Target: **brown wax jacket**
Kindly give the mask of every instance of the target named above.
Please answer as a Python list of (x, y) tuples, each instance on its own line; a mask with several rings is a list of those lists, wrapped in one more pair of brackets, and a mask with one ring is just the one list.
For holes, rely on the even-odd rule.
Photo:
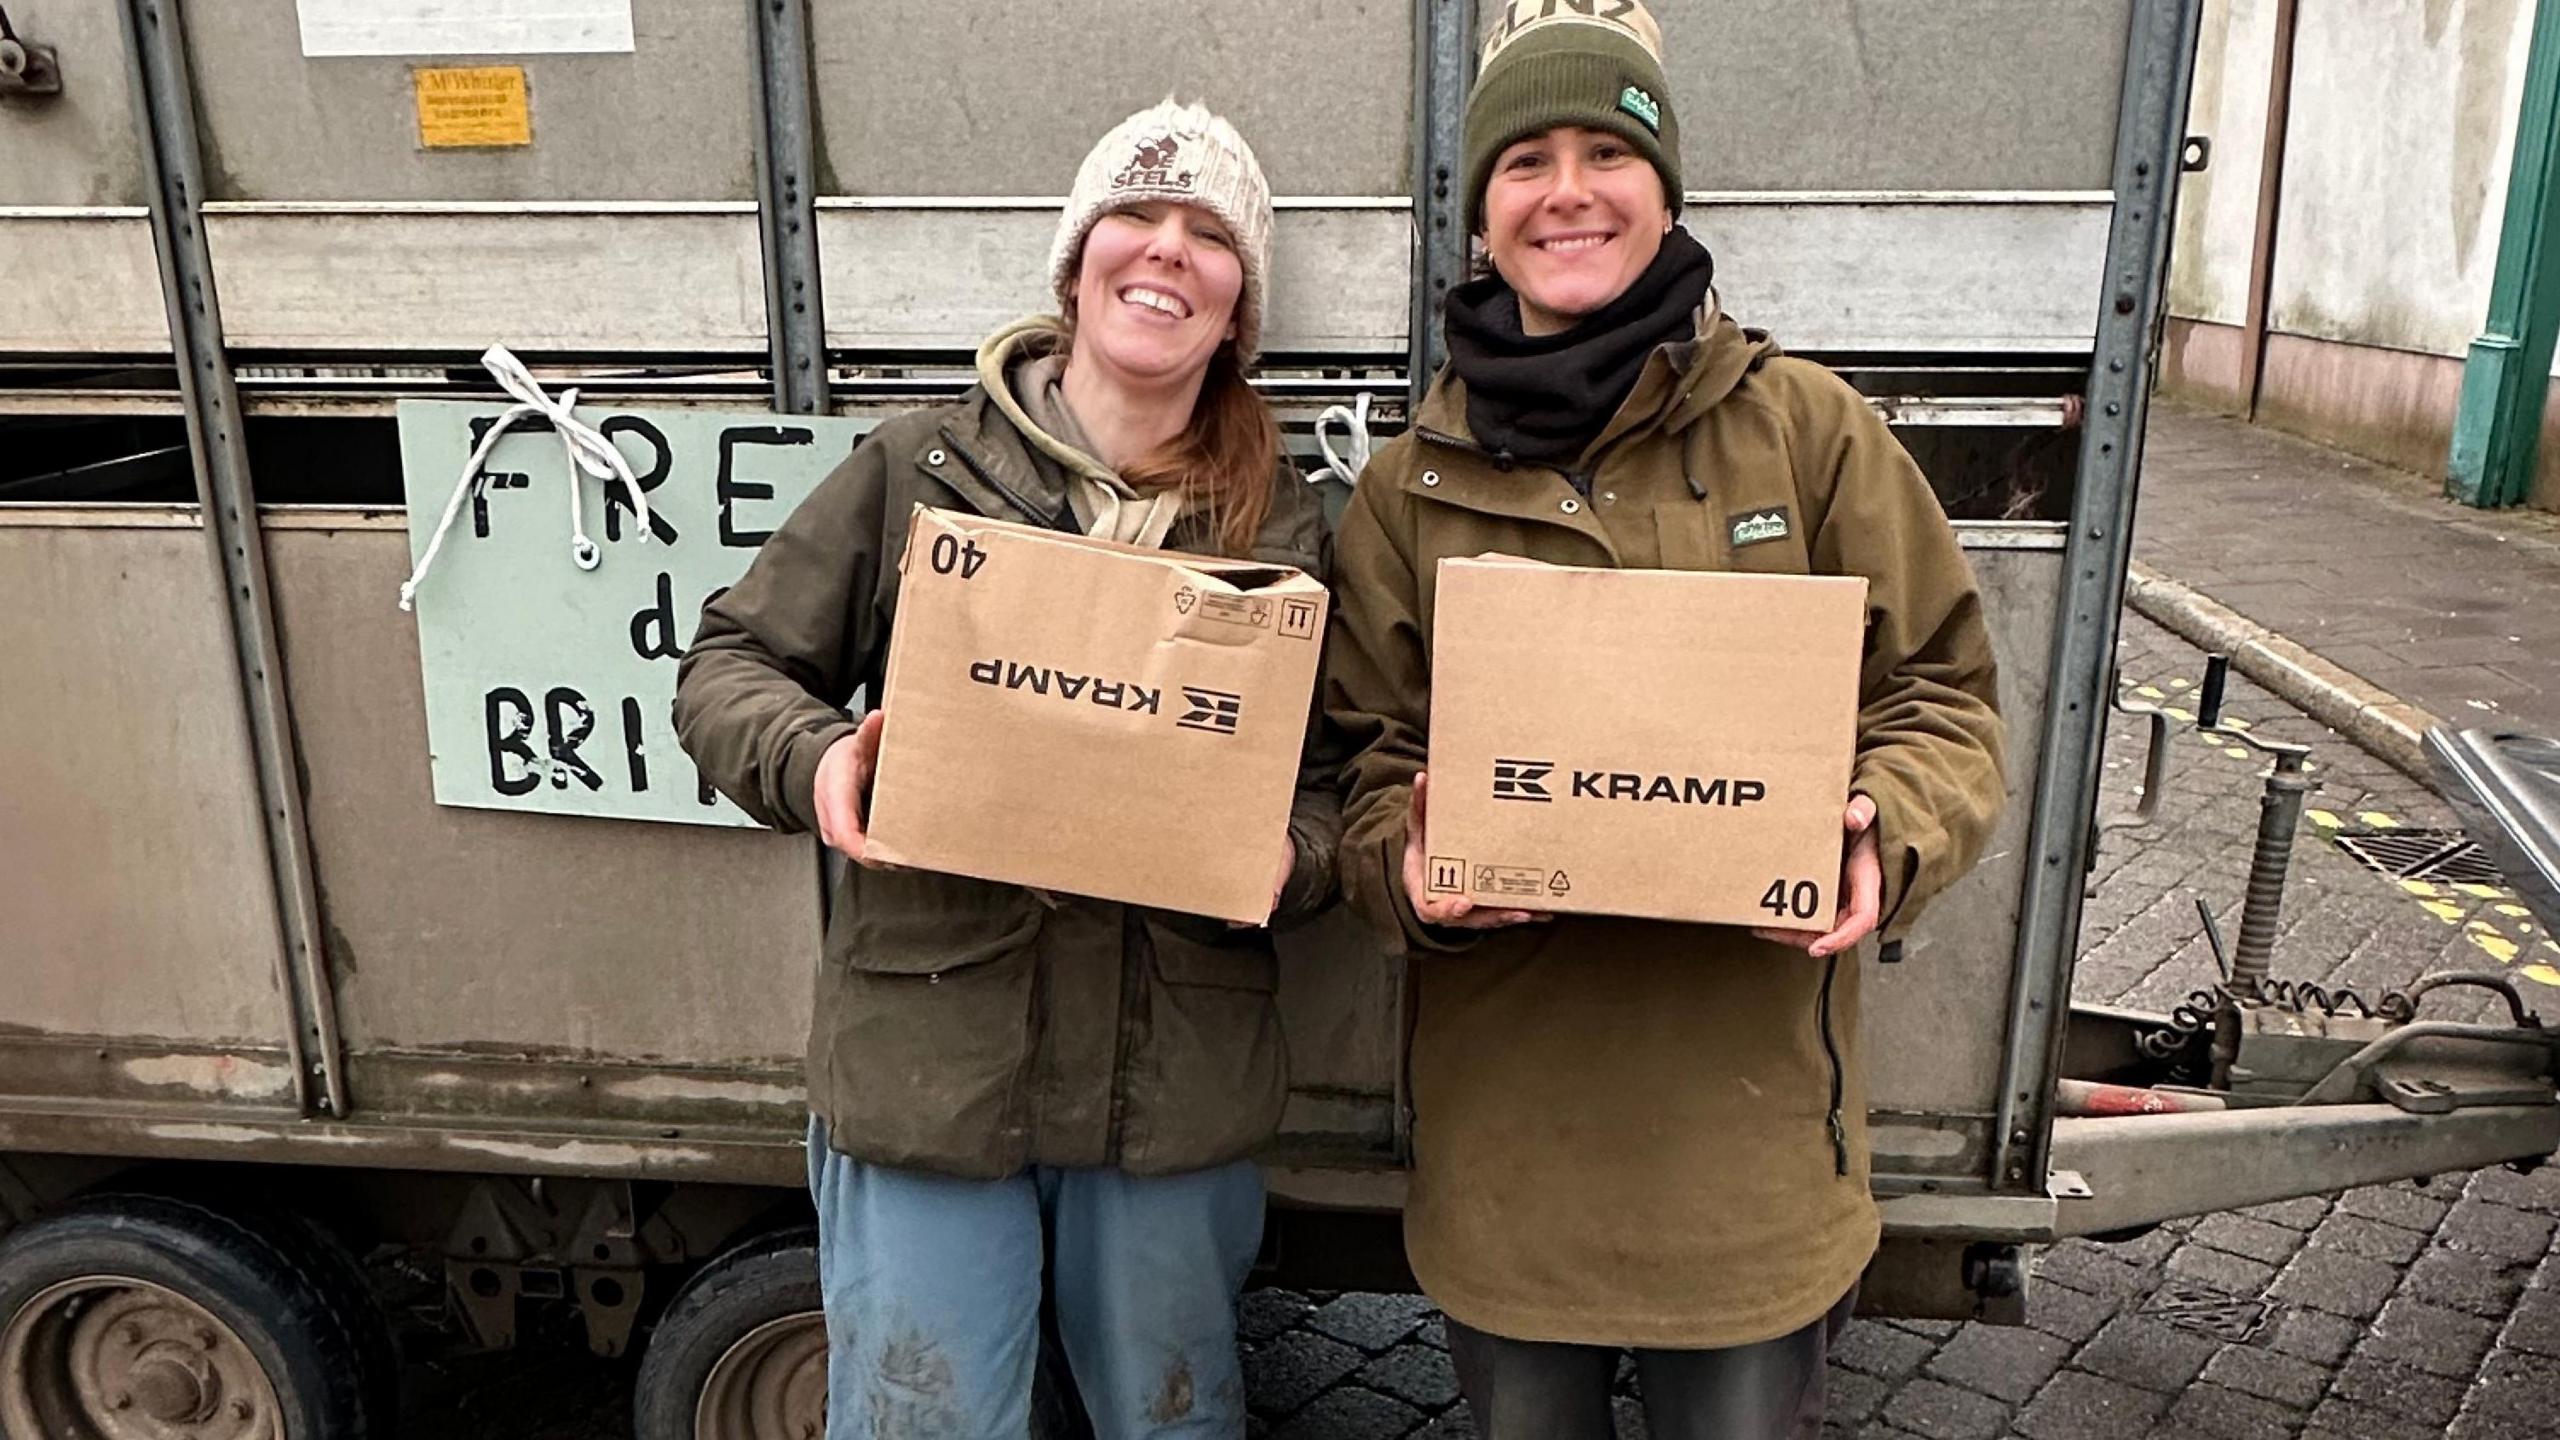
[[(1443, 930), (1418, 923), (1399, 878), (1412, 779), (1427, 757), (1436, 562), (1494, 552), (1578, 565), (1863, 575), (1871, 582), (1853, 785), (1878, 805), (1887, 928), (1901, 926), (1976, 860), (2004, 796), (1993, 660), (1973, 579), (1939, 503), (1885, 423), (1839, 378), (1738, 327), (1709, 304), (1693, 341), (1663, 347), (1577, 468), (1586, 492), (1558, 469), (1503, 463), (1468, 439), (1462, 384), (1444, 373), (1409, 431), (1373, 458), (1339, 527), (1326, 706), (1351, 747), (1343, 843), (1345, 891), (1355, 907), (1415, 956), (1416, 1010), (1410, 1061), (1417, 1165), (1405, 1224), (1410, 1261), (1430, 1296), (1464, 1324), (1511, 1338), (1686, 1348), (1744, 1344), (1791, 1331), (1824, 1314), (1858, 1278), (1879, 1237), (1868, 1181), (1857, 955), (1818, 960), (1735, 929), (1580, 916), (1492, 933)], [(1790, 519), (1784, 537), (1734, 546), (1732, 521), (1775, 507)]]

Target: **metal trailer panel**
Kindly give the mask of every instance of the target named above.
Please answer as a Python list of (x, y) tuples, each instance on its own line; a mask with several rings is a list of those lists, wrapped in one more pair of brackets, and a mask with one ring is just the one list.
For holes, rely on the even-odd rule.
[[(146, 202), (148, 188), (134, 102), (125, 64), (116, 0), (8, 0), (10, 24), (23, 41), (55, 47), (62, 76), (62, 92), (46, 98), (0, 104), (0, 206), (139, 206)], [(21, 275), (11, 259), (0, 274)], [(13, 255), (4, 240), (0, 240), (0, 257)]]
[(1904, 963), (1879, 966), (1869, 952), (1863, 997), (1874, 1170), (1879, 1175), (1981, 1178), (1987, 1162), (1990, 1118), (1997, 1105), (2012, 949), (2026, 865), (2026, 840), (2046, 699), (2045, 657), (2050, 653), (2065, 539), (2060, 524), (1959, 526), (1982, 597), (1999, 672), (2000, 705), (2007, 732), (2008, 803), (1977, 867), (1930, 906), (1906, 942)]
[[(988, 333), (1025, 315), (1056, 310), (1047, 275), (1048, 249), (1058, 222), (1059, 202), (988, 200), (952, 205), (820, 202), (819, 223), (829, 346), (842, 350), (973, 352)], [(1317, 352), (1401, 356), (1405, 348), (1412, 255), (1410, 215), (1401, 205), (1336, 207), (1314, 202), (1277, 211), (1263, 349), (1268, 353)]]
[(633, 207), (282, 206), (251, 204), (210, 206), (204, 222), (219, 281), (225, 331), (235, 348), (361, 352), (423, 351), (475, 355), (495, 341), (524, 352), (725, 353), (762, 357), (767, 349), (761, 251), (753, 206)]
[(806, 841), (749, 831), (616, 823), (438, 807), (431, 796), (417, 646), (411, 621), (392, 603), (410, 560), (400, 516), (270, 510), (264, 520), (288, 685), (301, 736), (307, 811), (345, 1046), (351, 1056), (429, 1050), (595, 1057), (607, 1061), (796, 1072), (805, 1046), (818, 932), (815, 862)]
[(1745, 190), (1842, 189), (2061, 190), (2107, 188), (2115, 147), (2116, 113), (2132, 0), (1936, 0), (1883, 4), (1844, 0), (1731, 0), (1727, 3), (1657, 5), (1665, 31), (1666, 67), (1681, 126), (1683, 182), (1693, 188)]
[[(753, 200), (753, 14), (745, 5), (673, 0), (633, 0), (634, 53), (305, 59), (294, 0), (222, 0), (194, 6), (190, 32), (209, 200)], [(526, 72), (534, 141), (513, 149), (423, 149), (410, 72), (419, 65), (520, 65)]]
[[(140, 207), (31, 207), (0, 210), (0, 277), (6, 277), (9, 301), (0, 307), (0, 353), (55, 354), (165, 354), (172, 348), (147, 211)], [(6, 138), (6, 116), (0, 116), (0, 141)]]
[(1790, 348), (1831, 353), (1890, 351), (2088, 353), (2095, 335), (2110, 206), (2104, 191), (2091, 194), (1965, 196), (1695, 196), (1682, 221), (1716, 253), (1719, 293), (1728, 312), (1745, 324), (1768, 328)]
[[(1684, 221), (1717, 252), (1720, 294), (1728, 312), (1799, 350), (2086, 354), (2095, 334), (2109, 205), (2104, 193), (2036, 195), (1696, 195)], [(911, 197), (821, 203), (819, 218), (831, 345), (839, 350), (970, 352), (990, 331), (1027, 313), (1056, 308), (1047, 288), (1046, 259), (1058, 201), (990, 198), (929, 202)], [(1266, 352), (1400, 355), (1411, 318), (1412, 228), (1406, 209), (1310, 201), (1288, 204), (1277, 213)]]
[(2120, 104), (2106, 283), (2080, 441), (2064, 582), (2056, 602), (2055, 640), (2046, 665), (2049, 689), (2032, 803), (2029, 853), (2014, 951), (2009, 1023), (1994, 1137), (1993, 1184), (2006, 1190), (2040, 1194), (2047, 1184), (2054, 1088), (2064, 1038), (2080, 922), (2085, 861), (2094, 842), (2093, 797), (2097, 794), (2116, 640), (2123, 603), (2149, 387), (2150, 341), (2163, 296), (2169, 225), (2202, 0), (2157, 0), (2134, 13)]
[(1172, 94), (1227, 116), (1252, 147), (1277, 195), (1394, 195), (1407, 190), (1414, 26), (1412, 0), (1302, 0), (1288, 5), (1199, 4), (1178, 0), (1073, 0), (1041, 5), (954, 5), (876, 0), (866, 5), (816, 5), (812, 25), (822, 178), (830, 195), (1062, 195), (1089, 147), (1123, 118)]
[(0, 1032), (127, 1038), (174, 1045), (279, 1047), (286, 1013), (273, 994), (280, 934), (233, 654), (202, 528), (189, 507), (100, 511), (41, 506), (0, 506), (0, 613), (10, 617), (9, 677), (0, 687), (0, 856), (0, 916), (7, 916)]

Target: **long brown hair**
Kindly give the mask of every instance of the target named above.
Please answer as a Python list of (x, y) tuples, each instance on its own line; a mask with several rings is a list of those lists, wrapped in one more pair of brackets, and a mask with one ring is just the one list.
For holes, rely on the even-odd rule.
[(1232, 341), (1220, 345), (1213, 355), (1195, 401), (1190, 424), (1172, 439), (1121, 469), (1123, 479), (1136, 491), (1178, 488), (1189, 510), (1203, 514), (1211, 522), (1222, 552), (1236, 557), (1249, 554), (1269, 514), (1280, 446), (1279, 426), (1269, 405), (1249, 383)]

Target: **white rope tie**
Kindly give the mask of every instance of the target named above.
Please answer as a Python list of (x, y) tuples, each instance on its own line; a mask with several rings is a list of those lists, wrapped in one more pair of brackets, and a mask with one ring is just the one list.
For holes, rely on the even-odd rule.
[[(1337, 405), (1329, 407), (1318, 416), (1314, 428), (1315, 441), (1326, 462), (1307, 477), (1310, 483), (1319, 483), (1329, 475), (1337, 477), (1347, 486), (1356, 484), (1358, 474), (1368, 464), (1372, 451), (1372, 440), (1368, 423), (1368, 415), (1372, 397), (1366, 390), (1356, 396), (1355, 409)], [(1344, 425), (1351, 453), (1348, 458), (1336, 453), (1326, 427), (1337, 422)]]
[(603, 482), (620, 481), (637, 520), (638, 538), (645, 543), (651, 539), (652, 522), (645, 495), (628, 463), (611, 440), (573, 415), (579, 391), (566, 389), (556, 400), (546, 395), (526, 367), (503, 346), (493, 346), (481, 356), (481, 363), (517, 403), (504, 412), (487, 430), (469, 456), (427, 546), (410, 577), (399, 588), (399, 609), (412, 611), (416, 595), (464, 504), (484, 490), (488, 478), (482, 469), (499, 440), (515, 425), (539, 417), (547, 420), (561, 440), (569, 464), (568, 491), (572, 561), (579, 569), (593, 571), (601, 564), (601, 550), (584, 529), (582, 474)]

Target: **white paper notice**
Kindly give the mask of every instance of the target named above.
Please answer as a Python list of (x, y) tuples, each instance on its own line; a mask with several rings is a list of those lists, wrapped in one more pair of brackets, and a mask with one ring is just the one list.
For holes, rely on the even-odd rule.
[(635, 48), (630, 0), (297, 0), (303, 53), (309, 57), (499, 55), (547, 53), (629, 53)]

